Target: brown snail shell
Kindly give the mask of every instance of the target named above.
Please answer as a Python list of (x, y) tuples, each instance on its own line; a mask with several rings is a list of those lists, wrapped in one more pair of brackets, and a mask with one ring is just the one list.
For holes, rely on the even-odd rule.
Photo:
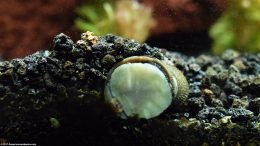
[(117, 64), (110, 70), (105, 87), (104, 92), (105, 99), (115, 110), (118, 115), (122, 118), (134, 117), (147, 119), (155, 117), (159, 115), (168, 108), (171, 104), (173, 102), (180, 104), (184, 103), (189, 93), (189, 86), (187, 81), (185, 77), (180, 70), (165, 60), (158, 60), (158, 59), (145, 56), (134, 56), (126, 58)]

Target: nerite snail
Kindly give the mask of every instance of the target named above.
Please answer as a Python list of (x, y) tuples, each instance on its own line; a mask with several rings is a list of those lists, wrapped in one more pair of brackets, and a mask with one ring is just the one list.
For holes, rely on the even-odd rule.
[(185, 101), (189, 93), (189, 88), (188, 83), (182, 72), (172, 65), (165, 61), (145, 56), (134, 56), (125, 59), (114, 66), (110, 71), (108, 75), (107, 80), (104, 91), (105, 100), (113, 107), (118, 115), (122, 118), (126, 118), (133, 117), (149, 119), (155, 117), (159, 115), (171, 105), (172, 101), (175, 101), (181, 104)]

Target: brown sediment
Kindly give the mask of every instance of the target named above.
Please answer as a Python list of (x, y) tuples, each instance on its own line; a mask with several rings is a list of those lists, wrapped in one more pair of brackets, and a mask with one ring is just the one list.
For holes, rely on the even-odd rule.
[(21, 57), (32, 53), (43, 48), (51, 48), (52, 37), (60, 32), (69, 32), (73, 24), (74, 14), (74, 9), (78, 1), (76, 0), (28, 0), (24, 1), (16, 0), (0, 1), (0, 40), (0, 57), (6, 58), (10, 58)]
[[(74, 18), (76, 17), (73, 9), (84, 0), (39, 0), (35, 1), (29, 0), (25, 1), (13, 0), (7, 1), (0, 1), (0, 17), (1, 15), (0, 24), (0, 57), (7, 59), (22, 57), (42, 48), (51, 48), (51, 38), (60, 32), (64, 32), (75, 38), (79, 37), (79, 32), (73, 28)], [(209, 27), (218, 17), (226, 6), (226, 0), (222, 1), (214, 0), (206, 1), (184, 0), (162, 0), (158, 1), (152, 0), (139, 0), (144, 4), (152, 6), (154, 11), (154, 15), (158, 22), (151, 36), (155, 36), (166, 33), (169, 34), (177, 32), (207, 32)], [(160, 47), (165, 47), (166, 44), (170, 48), (183, 45), (175, 41), (177, 45), (167, 44), (168, 40), (164, 41), (158, 40), (157, 44), (161, 43)], [(184, 38), (178, 35), (182, 42), (187, 36)], [(201, 48), (195, 46), (196, 51)], [(188, 45), (183, 47), (190, 49)], [(199, 37), (194, 34), (193, 37)], [(202, 42), (196, 40), (194, 42)], [(184, 50), (183, 48), (178, 50)]]
[(226, 0), (221, 1), (217, 0), (204, 1), (190, 0), (162, 0), (158, 1), (152, 0), (141, 0), (141, 2), (148, 5), (152, 7), (154, 12), (154, 17), (156, 18), (157, 24), (153, 31), (153, 34), (158, 34), (180, 32), (201, 32), (208, 30), (209, 27), (221, 14), (225, 8), (226, 4)]

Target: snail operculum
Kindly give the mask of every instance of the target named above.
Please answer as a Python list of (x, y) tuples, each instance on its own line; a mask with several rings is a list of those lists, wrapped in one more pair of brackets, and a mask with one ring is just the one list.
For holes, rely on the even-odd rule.
[[(188, 85), (187, 81), (180, 71), (176, 68), (172, 66), (165, 64), (164, 62), (154, 58), (143, 56), (134, 56), (125, 59), (113, 67), (109, 73), (105, 87), (104, 93), (105, 99), (115, 110), (118, 115), (122, 118), (134, 117), (147, 119), (155, 117), (159, 115), (168, 108), (174, 99), (181, 100), (185, 100), (188, 94)], [(178, 94), (182, 97), (177, 98)], [(184, 92), (186, 93), (179, 93), (179, 91)], [(178, 87), (180, 86), (187, 86), (185, 87)], [(185, 83), (178, 83), (183, 82)]]

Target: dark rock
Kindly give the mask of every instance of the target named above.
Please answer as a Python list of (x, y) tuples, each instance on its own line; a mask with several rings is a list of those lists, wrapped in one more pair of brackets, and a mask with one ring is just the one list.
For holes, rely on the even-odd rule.
[(233, 99), (233, 103), (232, 103), (231, 107), (236, 108), (246, 108), (249, 104), (248, 99), (246, 96), (241, 99), (239, 99), (237, 98)]
[(45, 86), (51, 88), (55, 88), (56, 87), (56, 83), (54, 82), (52, 77), (49, 73), (45, 73), (43, 76), (44, 82), (45, 82)]
[[(6, 91), (5, 86), (4, 87), (1, 83), (0, 85), (0, 97), (3, 97), (5, 95)], [(0, 98), (0, 100), (1, 100), (1, 99)]]
[(224, 108), (220, 107), (206, 107), (199, 111), (198, 115), (197, 115), (199, 119), (204, 120), (209, 122), (212, 118), (220, 119), (221, 118), (227, 115), (227, 111)]
[(239, 71), (246, 71), (247, 67), (243, 62), (241, 59), (235, 59), (233, 64), (231, 65), (233, 65), (239, 69)]
[(248, 120), (252, 118), (254, 116), (252, 111), (247, 110), (243, 108), (231, 108), (228, 110), (228, 114), (231, 115), (231, 120), (235, 122), (243, 121)]
[(247, 125), (248, 128), (255, 129), (259, 129), (260, 117), (260, 116), (254, 116), (252, 119), (248, 120)]
[(222, 102), (225, 108), (231, 107), (230, 106), (231, 103), (228, 99), (226, 93), (222, 91), (219, 96), (219, 98)]
[(240, 99), (240, 97), (236, 95), (232, 94), (228, 96), (228, 99), (233, 101), (235, 99)]
[(211, 102), (211, 106), (216, 107), (222, 107), (225, 105), (223, 103), (220, 99), (216, 98), (212, 98)]
[[(79, 49), (75, 47), (74, 46), (71, 52), (73, 57), (78, 58), (86, 56), (86, 51), (85, 51), (83, 47), (83, 49)], [(80, 45), (79, 47), (81, 47)]]
[[(228, 145), (246, 145), (249, 141), (254, 144), (259, 141), (259, 93), (260, 54), (243, 54), (237, 55), (233, 52), (227, 52), (221, 57), (209, 55), (202, 55), (198, 57), (189, 57), (179, 53), (163, 50), (133, 41), (112, 35), (108, 35), (91, 40), (80, 40), (75, 43), (67, 36), (60, 33), (54, 40), (54, 51), (39, 51), (22, 59), (0, 62), (0, 138), (11, 138), (12, 142), (18, 142), (22, 141), (31, 142), (39, 141), (39, 145), (49, 145), (44, 141), (53, 142), (57, 145), (122, 145), (131, 138), (131, 145), (218, 145), (224, 143)], [(148, 56), (160, 59), (168, 59), (183, 72), (189, 82), (190, 90), (189, 97), (182, 108), (170, 107), (157, 117), (148, 120), (144, 119), (118, 119), (104, 102), (103, 92), (108, 73), (114, 65), (128, 56)]]
[(188, 105), (190, 109), (191, 112), (197, 112), (202, 109), (205, 105), (205, 102), (203, 98), (191, 97), (193, 98), (189, 98), (188, 101)]
[(255, 115), (259, 115), (260, 111), (260, 97), (253, 99), (249, 102), (249, 109), (254, 112)]
[(201, 70), (200, 66), (198, 64), (192, 63), (193, 64), (189, 64), (189, 67), (191, 71), (197, 72)]
[(10, 69), (14, 67), (14, 65), (8, 61), (1, 61), (0, 64), (0, 71), (3, 72), (7, 70), (8, 69)]
[(21, 75), (25, 75), (27, 70), (26, 71), (27, 66), (24, 62), (23, 64), (20, 64), (22, 65), (18, 68), (17, 73)]
[(75, 67), (78, 71), (82, 71), (88, 68), (89, 68), (89, 66), (86, 62), (86, 59), (84, 58), (78, 58), (75, 63)]
[(237, 51), (229, 49), (230, 50), (225, 51), (222, 56), (222, 59), (226, 61), (231, 61), (238, 57), (240, 55)]
[(220, 86), (217, 85), (213, 83), (213, 84), (210, 85), (210, 88), (213, 93), (217, 96), (221, 93), (221, 89)]
[(108, 54), (106, 55), (102, 58), (101, 64), (102, 63), (104, 67), (108, 67), (109, 68), (110, 67), (111, 69), (111, 65), (113, 65), (116, 61), (116, 59), (111, 55)]
[(53, 41), (54, 41), (54, 49), (58, 51), (68, 51), (72, 50), (73, 46), (73, 42), (70, 37), (62, 33), (61, 33), (55, 37)]
[(226, 92), (226, 93), (231, 94), (232, 93), (238, 95), (242, 93), (242, 88), (235, 84), (231, 82), (227, 82), (225, 86), (224, 87), (224, 88)]
[(208, 66), (214, 63), (212, 58), (206, 55), (200, 55), (200, 56), (196, 58), (196, 62), (203, 68), (201, 69), (204, 69)]
[(70, 56), (69, 54), (70, 52), (73, 48), (73, 40), (72, 42), (71, 38), (66, 35), (62, 33), (58, 35), (54, 38), (53, 43), (54, 41), (54, 49), (56, 52), (55, 51), (55, 56), (58, 58), (64, 58), (64, 59), (69, 57)]
[(191, 84), (190, 85), (190, 96), (196, 96), (194, 97), (198, 96), (197, 97), (201, 95), (201, 91), (199, 87), (195, 85)]

